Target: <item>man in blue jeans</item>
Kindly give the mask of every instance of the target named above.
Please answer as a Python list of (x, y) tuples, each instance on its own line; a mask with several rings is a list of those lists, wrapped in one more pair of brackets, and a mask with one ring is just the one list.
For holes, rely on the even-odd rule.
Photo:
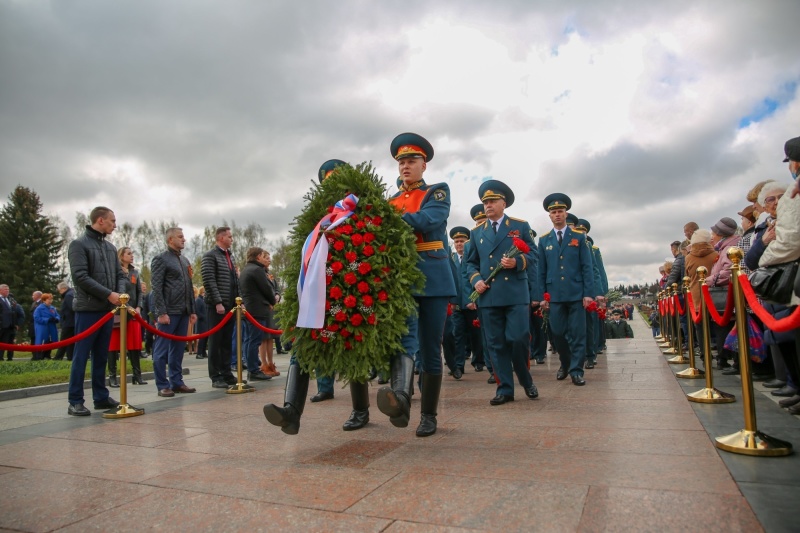
[[(117, 257), (117, 249), (104, 238), (116, 229), (116, 219), (113, 211), (106, 207), (98, 206), (90, 212), (90, 225), (86, 227), (85, 234), (70, 243), (68, 253), (71, 274), (76, 293), (74, 302), (75, 318), (75, 335), (79, 336), (109, 314), (120, 302), (119, 297), (126, 285), (126, 278)], [(68, 398), (69, 403), (68, 414), (75, 416), (90, 416), (91, 412), (84, 405), (84, 391), (83, 386), (87, 360), (92, 356), (92, 393), (95, 409), (112, 409), (118, 406), (119, 402), (110, 397), (106, 387), (105, 370), (114, 320), (107, 320), (98, 330), (76, 342), (71, 369)]]
[[(195, 304), (192, 280), (192, 271), (189, 261), (180, 254), (185, 246), (185, 238), (181, 228), (173, 227), (166, 231), (167, 250), (156, 256), (151, 260), (153, 309), (159, 331), (170, 335), (186, 336), (190, 324), (196, 322)], [(182, 363), (186, 341), (174, 340), (157, 335), (153, 350), (153, 361), (155, 380), (159, 397), (174, 397), (176, 393), (194, 393), (197, 389), (186, 386), (182, 377)]]

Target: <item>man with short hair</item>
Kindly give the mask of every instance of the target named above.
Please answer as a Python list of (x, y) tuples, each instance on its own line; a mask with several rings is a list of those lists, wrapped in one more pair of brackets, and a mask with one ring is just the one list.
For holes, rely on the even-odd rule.
[[(159, 331), (172, 335), (184, 336), (189, 328), (196, 320), (194, 293), (192, 281), (192, 270), (189, 261), (180, 254), (186, 245), (182, 228), (174, 227), (166, 231), (167, 250), (154, 257), (151, 263), (151, 277), (153, 300), (153, 309)], [(164, 397), (174, 397), (176, 393), (194, 393), (197, 389), (186, 386), (182, 377), (182, 362), (186, 341), (173, 340), (160, 336), (156, 337), (153, 352), (153, 365), (158, 395)]]
[(465, 244), (468, 240), (470, 230), (462, 226), (456, 226), (450, 230), (449, 234), (453, 242), (454, 250), (450, 258), (457, 294), (451, 300), (451, 313), (447, 318), (443, 343), (443, 349), (446, 363), (452, 375), (456, 380), (460, 380), (464, 372), (467, 349), (467, 327), (466, 316), (464, 307), (467, 301), (461, 273), (464, 262), (464, 252)]
[[(204, 254), (201, 261), (201, 275), (206, 294), (206, 303), (209, 329), (215, 328), (235, 305), (235, 299), (239, 294), (239, 281), (230, 248), (233, 240), (230, 227), (218, 227), (215, 233), (215, 246)], [(209, 342), (208, 365), (209, 376), (212, 381), (212, 388), (226, 388), (237, 383), (237, 378), (233, 376), (230, 364), (232, 352), (231, 348), (234, 322), (230, 319), (224, 327), (211, 336)]]
[[(498, 180), (487, 180), (480, 185), (478, 193), (483, 204), (487, 218), (485, 222), (471, 231), (470, 240), (472, 244), (467, 250), (466, 260), (469, 283), (479, 295), (477, 302), (481, 309), (482, 324), (487, 338), (487, 345), (494, 367), (497, 382), (496, 395), (489, 403), (495, 406), (514, 401), (514, 373), (527, 397), (533, 399), (538, 398), (538, 390), (533, 382), (529, 369), (530, 345), (530, 318), (531, 297), (527, 268), (533, 268), (532, 248), (534, 244), (530, 226), (526, 221), (505, 216), (505, 209), (514, 203), (514, 192), (504, 183)], [(515, 240), (522, 240), (528, 247), (528, 251), (520, 251), (515, 257), (506, 257), (506, 252), (513, 247)], [(490, 274), (497, 270), (499, 274), (490, 280)]]
[[(70, 243), (68, 253), (71, 277), (75, 285), (75, 336), (79, 335), (107, 316), (120, 302), (119, 296), (126, 288), (126, 278), (117, 256), (117, 249), (105, 238), (116, 229), (116, 218), (114, 212), (107, 207), (99, 206), (92, 210), (89, 217), (90, 225), (86, 226), (85, 234)], [(105, 371), (114, 320), (107, 320), (101, 327), (75, 344), (70, 376), (68, 414), (75, 416), (88, 416), (92, 413), (85, 407), (83, 385), (87, 361), (91, 353), (92, 365), (91, 376), (94, 405), (96, 409), (113, 409), (120, 404), (110, 396), (106, 386)]]
[(699, 225), (695, 222), (692, 221), (685, 224), (683, 231), (687, 241), (691, 241), (691, 238), (695, 231), (699, 229)]
[[(64, 341), (74, 336), (75, 316), (73, 307), (74, 299), (74, 290), (65, 282), (60, 282), (57, 287), (62, 299), (62, 304), (60, 310), (61, 324), (61, 331), (60, 340)], [(55, 360), (63, 360), (65, 353), (68, 361), (73, 361), (74, 343), (60, 347), (55, 356)]]
[[(6, 284), (0, 284), (0, 343), (9, 344), (14, 344), (19, 326), (24, 323), (25, 317), (24, 311), (22, 308), (10, 294), (10, 287)], [(8, 350), (7, 355), (8, 361), (13, 360), (13, 350)], [(5, 350), (0, 350), (0, 360), (2, 362)]]
[(616, 308), (612, 313), (612, 320), (607, 321), (605, 326), (606, 332), (607, 339), (618, 339), (635, 338), (631, 326), (622, 317), (622, 310)]

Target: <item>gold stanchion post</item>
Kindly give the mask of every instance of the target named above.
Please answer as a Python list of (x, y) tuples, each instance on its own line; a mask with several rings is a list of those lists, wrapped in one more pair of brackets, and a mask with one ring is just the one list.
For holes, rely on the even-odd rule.
[(657, 343), (661, 343), (665, 341), (664, 324), (663, 315), (661, 311), (662, 292), (660, 290), (657, 294), (657, 299), (656, 308), (658, 312), (659, 334), (656, 336), (654, 338)]
[(745, 299), (739, 283), (739, 275), (741, 271), (740, 263), (744, 255), (743, 251), (737, 247), (730, 247), (727, 253), (732, 262), (731, 271), (731, 281), (733, 286), (740, 369), (745, 428), (735, 433), (725, 436), (716, 438), (716, 447), (734, 453), (756, 456), (784, 456), (792, 453), (792, 444), (765, 434), (757, 429), (752, 380), (750, 370), (749, 346), (747, 332)]
[(678, 301), (680, 291), (677, 283), (673, 283), (672, 290), (673, 306), (675, 311), (675, 315), (673, 319), (674, 333), (674, 344), (673, 351), (667, 350), (665, 354), (673, 353), (677, 356), (667, 360), (669, 364), (685, 364), (690, 361), (683, 355), (682, 336), (682, 329), (680, 325), (680, 315), (678, 307), (679, 302)]
[(109, 419), (124, 418), (138, 416), (145, 414), (145, 409), (131, 406), (127, 403), (127, 344), (127, 319), (128, 309), (127, 304), (130, 298), (129, 294), (121, 294), (120, 299), (121, 305), (116, 309), (120, 316), (120, 381), (120, 404), (115, 408), (105, 411), (102, 416)]
[[(704, 388), (698, 391), (687, 394), (687, 399), (692, 402), (717, 404), (722, 403), (731, 403), (736, 401), (734, 395), (716, 389), (713, 385), (713, 373), (711, 369), (711, 358), (710, 325), (708, 311), (704, 298), (701, 291), (700, 302), (702, 331), (703, 335), (702, 342), (704, 358), (704, 366), (706, 383)], [(708, 271), (705, 267), (701, 266), (697, 270), (700, 286), (704, 285)]]
[(244, 383), (242, 377), (242, 297), (236, 297), (236, 306), (235, 311), (236, 315), (237, 357), (237, 384), (230, 386), (225, 393), (230, 394), (238, 394), (251, 392), (255, 392), (256, 388), (251, 385)]
[(661, 348), (668, 348), (672, 346), (672, 341), (671, 322), (669, 318), (669, 309), (668, 305), (669, 301), (669, 290), (665, 289), (662, 293), (663, 295), (662, 299), (664, 307), (663, 324), (662, 332), (665, 340), (658, 346)]
[[(675, 312), (675, 316), (671, 315), (667, 316), (670, 331), (669, 342), (669, 348), (663, 352), (666, 355), (674, 355), (679, 353), (679, 345), (680, 343), (678, 338), (677, 329), (675, 326), (675, 317), (677, 317), (677, 312), (675, 300), (675, 293), (677, 288), (677, 284), (673, 284), (673, 286), (667, 287), (668, 301), (671, 302), (672, 308)], [(671, 362), (670, 358), (667, 362)]]
[(704, 372), (696, 368), (695, 364), (694, 341), (694, 324), (692, 318), (692, 310), (688, 306), (688, 298), (685, 297), (689, 292), (689, 286), (690, 278), (687, 276), (683, 278), (683, 285), (684, 303), (687, 321), (687, 340), (689, 356), (688, 360), (689, 364), (689, 368), (676, 373), (676, 377), (688, 379), (696, 379), (704, 376)]

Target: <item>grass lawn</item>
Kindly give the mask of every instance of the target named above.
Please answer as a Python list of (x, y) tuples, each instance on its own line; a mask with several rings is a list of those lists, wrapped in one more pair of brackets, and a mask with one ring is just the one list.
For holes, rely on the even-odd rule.
[[(71, 367), (71, 362), (64, 360), (60, 361), (54, 360), (31, 361), (20, 358), (30, 358), (31, 352), (15, 352), (15, 360), (0, 362), (0, 391), (24, 388), (51, 384), (68, 383)], [(153, 367), (151, 359), (141, 359), (142, 372), (151, 372)], [(86, 379), (90, 379), (91, 365), (87, 363)], [(130, 364), (128, 363), (127, 368), (130, 374)]]

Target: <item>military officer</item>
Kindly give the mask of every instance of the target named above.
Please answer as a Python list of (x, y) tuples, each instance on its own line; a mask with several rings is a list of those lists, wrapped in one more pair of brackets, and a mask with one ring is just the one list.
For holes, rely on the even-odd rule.
[(456, 286), (456, 295), (451, 301), (451, 308), (452, 312), (447, 319), (444, 348), (445, 360), (454, 378), (459, 381), (463, 377), (467, 348), (467, 326), (463, 299), (465, 290), (462, 280), (461, 271), (463, 260), (464, 247), (469, 237), (469, 229), (462, 226), (456, 226), (450, 230), (449, 234), (455, 248), (451, 255), (451, 264), (454, 274), (454, 279)]
[[(594, 283), (590, 251), (585, 242), (585, 235), (574, 231), (566, 223), (567, 212), (571, 206), (571, 199), (563, 193), (552, 193), (545, 198), (543, 204), (553, 224), (553, 229), (539, 239), (539, 265), (535, 299), (545, 309), (549, 309), (549, 323), (555, 348), (559, 355), (561, 364), (556, 377), (560, 381), (570, 374), (573, 384), (581, 386), (586, 384), (583, 375), (583, 364), (586, 351), (586, 307), (593, 301)], [(550, 301), (546, 301), (544, 293), (549, 294)]]
[[(472, 354), (472, 364), (476, 371), (481, 372), (485, 366), (489, 373), (488, 383), (496, 384), (491, 359), (486, 348), (486, 339), (481, 326), (475, 324), (476, 319), (480, 325), (480, 310), (475, 302), (470, 301), (469, 297), (472, 291), (472, 287), (468, 280), (466, 262), (462, 260), (462, 267), (460, 273), (462, 278), (463, 294), (462, 306), (465, 310), (465, 315), (469, 336), (469, 347)], [(481, 203), (471, 207), (470, 216), (478, 226), (486, 219), (483, 204)], [(466, 257), (467, 248), (471, 245), (469, 239), (465, 244), (464, 253)]]
[[(479, 196), (483, 203), (487, 219), (472, 231), (466, 257), (468, 279), (473, 288), (479, 293), (478, 304), (481, 310), (482, 326), (487, 339), (487, 347), (493, 362), (495, 375), (498, 380), (496, 396), (490, 401), (490, 405), (500, 405), (514, 400), (513, 373), (530, 399), (538, 398), (538, 391), (532, 380), (529, 368), (529, 329), (530, 297), (527, 268), (532, 268), (532, 257), (530, 249), (513, 257), (506, 257), (505, 253), (512, 247), (514, 238), (521, 239), (531, 249), (534, 245), (529, 224), (523, 220), (511, 218), (505, 215), (505, 209), (514, 203), (514, 194), (506, 184), (497, 180), (487, 180), (479, 187)], [(490, 273), (497, 268), (502, 270), (487, 284)]]
[[(599, 294), (606, 295), (608, 292), (608, 281), (599, 247), (595, 245), (593, 240), (589, 233), (591, 230), (591, 225), (588, 220), (583, 219), (579, 219), (579, 224), (586, 230), (587, 240), (592, 248), (593, 263), (599, 274), (600, 291)], [(595, 315), (595, 329), (594, 333), (595, 353), (599, 354), (605, 349), (605, 328), (600, 320), (599, 315)]]
[[(533, 360), (538, 364), (544, 364), (545, 362), (547, 347), (547, 337), (544, 328), (544, 322), (540, 312), (540, 305), (537, 301), (536, 305), (531, 304), (530, 323), (530, 346), (531, 360)], [(531, 301), (533, 302), (535, 297), (536, 276), (538, 269), (539, 258), (538, 247), (534, 246), (531, 251), (533, 262), (533, 268), (528, 269), (529, 288)], [(537, 235), (535, 230), (531, 230), (531, 236), (534, 240)]]
[[(596, 344), (594, 340), (597, 328), (596, 323), (598, 316), (595, 312), (591, 312), (586, 310), (586, 351), (584, 368), (591, 369), (595, 367), (596, 361)], [(601, 292), (600, 277), (599, 266), (595, 263), (591, 245), (586, 238), (586, 245), (592, 260), (593, 286), (592, 294), (606, 294)], [(586, 231), (585, 220), (575, 217), (574, 224), (570, 224), (569, 218), (575, 216), (569, 212), (567, 224), (572, 226), (573, 231), (586, 235)]]
[(622, 318), (623, 312), (621, 309), (615, 309), (612, 313), (612, 319), (606, 322), (605, 326), (607, 338), (614, 339), (634, 338), (633, 332), (631, 326)]
[(411, 391), (414, 367), (413, 356), (418, 350), (421, 361), (420, 385), (421, 393), (421, 419), (415, 435), (422, 437), (435, 434), (437, 426), (437, 411), (442, 378), (441, 349), (449, 299), (457, 294), (450, 263), (450, 256), (446, 228), (451, 202), (449, 187), (444, 183), (428, 185), (422, 176), (434, 154), (432, 145), (422, 136), (412, 133), (403, 133), (394, 138), (390, 147), (391, 155), (398, 163), (402, 187), (389, 201), (402, 213), (402, 218), (410, 225), (416, 236), (418, 257), (417, 267), (425, 274), (426, 280), (424, 289), (415, 296), (418, 311), (407, 319), (409, 331), (401, 340), (406, 353), (393, 355), (391, 361), (391, 387), (385, 386), (378, 391), (377, 403), (380, 411), (390, 417), (390, 422), (397, 427), (406, 427), (409, 421)]

